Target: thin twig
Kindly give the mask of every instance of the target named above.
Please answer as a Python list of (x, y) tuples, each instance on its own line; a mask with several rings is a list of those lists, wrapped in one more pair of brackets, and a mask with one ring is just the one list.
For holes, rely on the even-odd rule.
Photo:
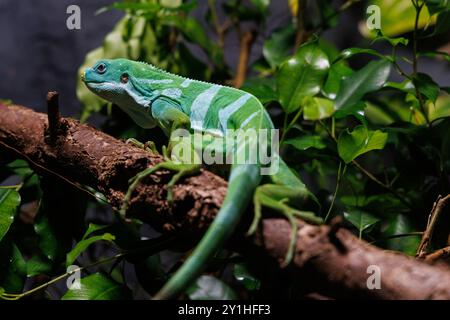
[(218, 37), (218, 42), (219, 46), (223, 51), (225, 43), (225, 38), (226, 24), (222, 25), (220, 23), (217, 12), (216, 5), (216, 1), (212, 0), (208, 0), (208, 5), (211, 13), (211, 17), (214, 25), (214, 27)]
[(299, 46), (307, 39), (307, 33), (305, 24), (306, 20), (306, 16), (307, 0), (298, 0), (298, 5), (296, 19), (296, 29), (295, 50), (294, 48), (295, 52)]
[(446, 246), (448, 247), (445, 247), (435, 251), (434, 252), (429, 254), (424, 257), (424, 260), (428, 262), (433, 262), (443, 258), (446, 258), (450, 256), (450, 246)]
[(340, 160), (339, 164), (337, 176), (337, 180), (335, 189), (332, 200), (326, 215), (324, 221), (324, 222), (328, 222), (327, 221), (334, 205), (335, 200), (337, 196), (339, 190), (340, 182), (345, 173), (347, 166), (345, 163), (343, 170), (341, 170), (342, 168), (342, 163)]
[(236, 76), (234, 83), (234, 87), (240, 88), (246, 79), (248, 63), (251, 50), (254, 39), (254, 35), (252, 31), (246, 31), (240, 38), (240, 52), (238, 66)]
[(416, 256), (419, 259), (424, 259), (426, 256), (427, 249), (431, 239), (436, 224), (438, 220), (443, 208), (450, 199), (450, 194), (449, 194), (443, 198), (440, 195), (434, 203), (428, 219), (426, 230), (423, 234), (420, 244), (417, 251)]

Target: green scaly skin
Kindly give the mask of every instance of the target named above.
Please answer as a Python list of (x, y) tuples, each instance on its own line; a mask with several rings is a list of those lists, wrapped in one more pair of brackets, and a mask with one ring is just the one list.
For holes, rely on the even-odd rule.
[[(90, 90), (101, 97), (116, 104), (124, 111), (139, 125), (144, 128), (161, 127), (169, 137), (169, 152), (175, 147), (171, 134), (177, 129), (183, 128), (195, 132), (202, 132), (218, 142), (224, 137), (229, 129), (274, 129), (271, 119), (258, 99), (246, 92), (229, 87), (189, 79), (166, 72), (148, 64), (124, 59), (98, 61), (92, 68), (86, 69), (82, 79)], [(232, 164), (227, 193), (219, 213), (192, 254), (168, 282), (156, 295), (153, 299), (170, 299), (182, 294), (202, 272), (216, 252), (223, 246), (234, 230), (253, 195), (255, 206), (255, 217), (248, 233), (256, 231), (261, 214), (261, 207), (265, 206), (284, 214), (292, 224), (291, 245), (286, 257), (286, 264), (290, 261), (294, 251), (296, 231), (295, 216), (299, 216), (312, 222), (320, 223), (321, 219), (312, 213), (294, 209), (314, 197), (300, 180), (276, 154), (275, 156), (279, 161), (279, 170), (275, 174), (268, 176), (271, 182), (258, 187), (262, 178), (259, 164)], [(156, 170), (163, 168), (176, 172), (169, 187), (173, 186), (179, 178), (188, 174), (193, 174), (198, 166), (190, 164), (177, 164), (168, 160), (154, 168), (149, 168), (132, 179), (132, 185), (128, 191), (122, 214), (126, 213), (127, 203), (136, 185), (143, 177)], [(237, 154), (244, 148), (258, 143), (253, 139), (231, 151)]]

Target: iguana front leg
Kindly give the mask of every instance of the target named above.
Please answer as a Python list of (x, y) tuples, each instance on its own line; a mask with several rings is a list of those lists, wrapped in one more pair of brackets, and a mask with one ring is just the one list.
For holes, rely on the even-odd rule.
[(160, 154), (157, 149), (155, 143), (152, 141), (147, 141), (144, 143), (141, 142), (134, 138), (130, 138), (126, 140), (127, 145), (128, 144), (130, 144), (136, 147), (144, 150), (153, 154), (158, 155)]
[[(173, 202), (173, 186), (182, 178), (197, 173), (201, 167), (201, 162), (196, 158), (196, 154), (190, 142), (190, 139), (175, 139), (171, 135), (168, 148), (163, 148), (164, 161), (151, 168), (148, 168), (139, 173), (129, 181), (130, 185), (126, 193), (122, 207), (120, 211), (121, 216), (125, 218), (132, 194), (140, 182), (149, 175), (159, 170), (164, 169), (175, 172), (168, 184), (167, 201)], [(168, 131), (173, 133), (177, 129), (189, 127), (189, 117), (169, 103), (171, 102), (164, 99), (158, 99), (152, 103), (152, 113), (154, 118), (162, 124), (160, 125)], [(176, 154), (170, 154), (177, 144), (186, 144), (181, 150), (188, 150), (194, 158), (190, 157), (189, 163), (183, 162), (184, 157)]]

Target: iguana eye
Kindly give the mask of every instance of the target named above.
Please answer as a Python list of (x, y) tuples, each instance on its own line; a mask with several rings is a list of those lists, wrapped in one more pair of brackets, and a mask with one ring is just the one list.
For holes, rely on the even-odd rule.
[(120, 79), (121, 83), (125, 84), (127, 83), (129, 79), (129, 75), (126, 73), (125, 73), (121, 75)]
[(103, 74), (106, 70), (106, 65), (103, 63), (102, 63), (98, 65), (95, 70), (100, 74)]

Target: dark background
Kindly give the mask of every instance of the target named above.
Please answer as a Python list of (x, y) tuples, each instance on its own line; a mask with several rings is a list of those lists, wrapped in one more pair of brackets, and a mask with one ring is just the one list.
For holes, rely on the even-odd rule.
[[(86, 53), (100, 45), (106, 35), (124, 13), (117, 11), (111, 11), (95, 16), (96, 11), (105, 5), (112, 4), (112, 0), (0, 0), (0, 73), (2, 77), (0, 84), (0, 99), (10, 99), (15, 103), (24, 105), (40, 111), (45, 111), (45, 95), (48, 90), (60, 91), (61, 111), (64, 116), (76, 115), (81, 108), (75, 94), (76, 72), (83, 61)], [(326, 33), (326, 38), (335, 43), (340, 49), (368, 43), (360, 37), (357, 27), (358, 19), (364, 15), (365, 4), (361, 4), (342, 15), (338, 27)], [(288, 23), (291, 18), (286, 0), (272, 0), (266, 34), (277, 27)], [(443, 86), (450, 86), (449, 66), (443, 67), (444, 63), (430, 60), (421, 61), (421, 69), (432, 75), (435, 80)], [(66, 20), (69, 16), (66, 12), (67, 6), (77, 4), (81, 9), (81, 30), (67, 30)], [(226, 62), (235, 67), (238, 53), (238, 41), (232, 33), (227, 39)], [(260, 55), (264, 37), (260, 36), (252, 51), (252, 61)], [(192, 13), (200, 18), (206, 11), (206, 0), (199, 0), (199, 7)], [(376, 44), (379, 50), (385, 50), (383, 44)], [(338, 4), (343, 1), (334, 1)]]

